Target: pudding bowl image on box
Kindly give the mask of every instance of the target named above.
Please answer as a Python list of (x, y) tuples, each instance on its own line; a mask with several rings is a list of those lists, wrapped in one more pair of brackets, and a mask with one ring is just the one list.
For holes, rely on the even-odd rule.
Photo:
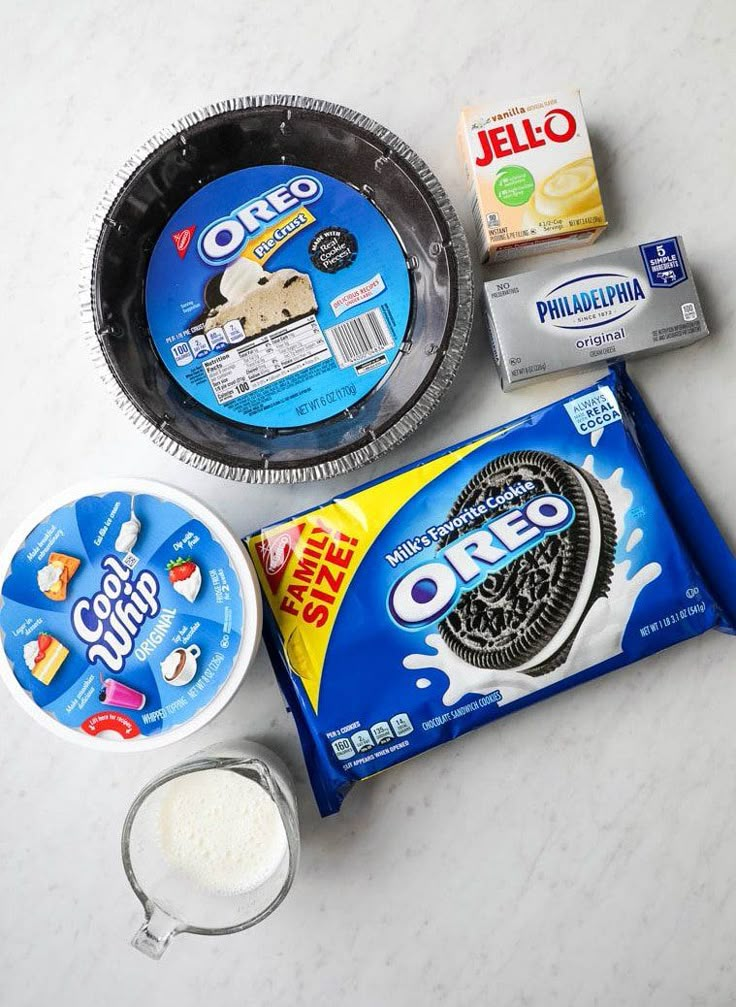
[(133, 156), (111, 186), (90, 228), (83, 281), (83, 315), (89, 343), (102, 375), (127, 413), (158, 443), (190, 464), (223, 477), (259, 482), (290, 482), (336, 475), (366, 464), (410, 434), (434, 407), (454, 377), (465, 349), (474, 306), (467, 238), (442, 187), (427, 165), (399, 138), (361, 114), (327, 102), (287, 95), (263, 95), (226, 102), (196, 111), (161, 132)]
[(19, 704), (39, 723), (57, 735), (99, 750), (134, 751), (159, 747), (183, 738), (210, 721), (231, 699), (246, 674), (260, 640), (261, 602), (253, 569), (240, 541), (214, 513), (186, 493), (157, 482), (128, 478), (73, 487), (40, 508), (17, 531), (3, 551), (0, 563), (0, 675)]

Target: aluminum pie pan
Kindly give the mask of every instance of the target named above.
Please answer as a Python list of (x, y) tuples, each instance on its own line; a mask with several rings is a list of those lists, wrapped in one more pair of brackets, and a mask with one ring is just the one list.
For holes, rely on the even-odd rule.
[[(439, 181), (423, 161), (398, 137), (362, 114), (330, 102), (290, 95), (262, 95), (233, 99), (196, 110), (153, 136), (119, 169), (95, 213), (85, 242), (81, 295), (85, 333), (100, 374), (127, 415), (158, 444), (193, 467), (227, 478), (257, 483), (289, 483), (347, 473), (370, 462), (408, 437), (435, 407), (456, 374), (467, 344), (473, 312), (473, 285), (468, 246), (464, 231)], [(173, 380), (153, 346), (144, 305), (145, 282), (152, 249), (176, 208), (206, 183), (246, 166), (292, 162), (331, 175), (364, 192), (390, 223), (404, 249), (412, 288), (412, 320), (394, 367), (369, 396), (332, 419), (296, 430), (260, 429), (225, 421), (197, 403)]]

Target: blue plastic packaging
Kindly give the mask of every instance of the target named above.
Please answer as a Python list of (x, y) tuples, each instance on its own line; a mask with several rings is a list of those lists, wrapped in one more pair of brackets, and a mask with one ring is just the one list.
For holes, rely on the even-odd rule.
[(407, 467), (314, 510), (266, 528), (248, 540), (265, 599), (265, 638), (280, 686), (295, 718), (317, 803), (323, 816), (336, 812), (352, 784), (506, 714), (714, 628), (733, 633), (736, 620), (736, 563), (730, 550), (622, 365), (592, 386), (497, 429)]

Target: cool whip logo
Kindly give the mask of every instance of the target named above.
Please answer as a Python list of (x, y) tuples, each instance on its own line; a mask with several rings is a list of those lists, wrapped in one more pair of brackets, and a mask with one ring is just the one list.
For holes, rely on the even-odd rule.
[(591, 329), (608, 325), (628, 315), (646, 296), (639, 279), (633, 275), (614, 273), (593, 273), (579, 276), (561, 283), (545, 294), (543, 299), (535, 301), (538, 321), (543, 325), (549, 323), (555, 328), (567, 330)]
[(574, 115), (565, 108), (555, 108), (545, 113), (543, 120), (535, 123), (531, 118), (525, 117), (517, 122), (510, 122), (491, 128), (483, 128), (476, 133), (481, 152), (475, 159), (476, 166), (484, 167), (501, 158), (544, 146), (550, 142), (558, 144), (568, 143), (577, 133), (577, 125)]
[(144, 570), (133, 578), (131, 570), (112, 555), (108, 555), (101, 563), (105, 572), (102, 577), (99, 591), (91, 598), (82, 597), (74, 605), (71, 616), (74, 632), (87, 646), (87, 659), (91, 665), (99, 659), (112, 673), (121, 671), (127, 658), (133, 650), (134, 642), (146, 620), (157, 615), (160, 609), (158, 580), (152, 572)]
[(323, 190), (322, 183), (312, 176), (304, 175), (292, 178), (288, 183), (277, 186), (233, 210), (229, 216), (218, 219), (203, 229), (198, 242), (198, 251), (204, 262), (210, 265), (224, 265), (238, 256), (249, 239), (263, 230), (276, 219), (300, 206), (306, 205), (320, 198)]
[(572, 524), (576, 512), (568, 498), (553, 494), (543, 494), (530, 500), (522, 507), (512, 509), (490, 520), (480, 529), (470, 532), (443, 549), (436, 560), (419, 565), (407, 573), (393, 586), (389, 598), (389, 611), (399, 625), (412, 628), (424, 626), (441, 618), (455, 606), (460, 595), (473, 588), (490, 574), (498, 571), (548, 536), (562, 532)]

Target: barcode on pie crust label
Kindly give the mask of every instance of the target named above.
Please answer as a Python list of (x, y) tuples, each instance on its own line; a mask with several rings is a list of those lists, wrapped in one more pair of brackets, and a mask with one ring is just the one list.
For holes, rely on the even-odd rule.
[(379, 307), (359, 315), (349, 320), (325, 329), (324, 333), (329, 343), (339, 367), (344, 368), (353, 366), (362, 362), (381, 352), (394, 346), (394, 341), (385, 319), (383, 312)]

